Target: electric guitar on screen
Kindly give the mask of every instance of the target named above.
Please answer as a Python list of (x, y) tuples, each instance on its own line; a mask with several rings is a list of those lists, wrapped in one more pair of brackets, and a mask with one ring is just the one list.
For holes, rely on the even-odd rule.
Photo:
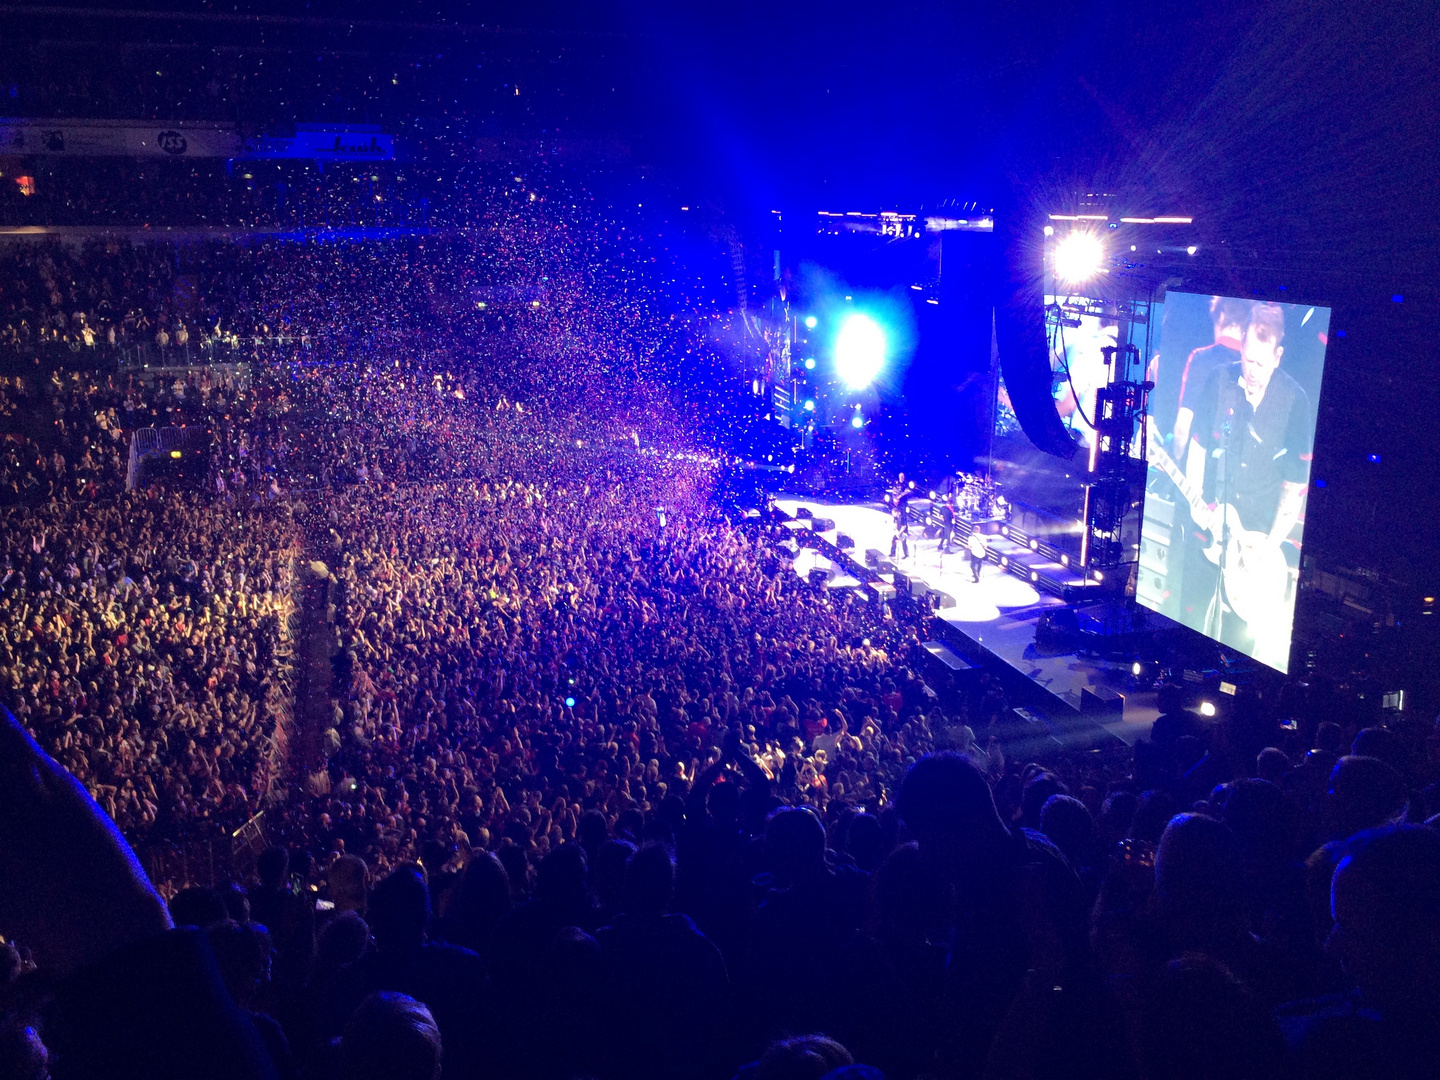
[(1248, 623), (1264, 620), (1279, 605), (1284, 603), (1289, 581), (1289, 567), (1278, 545), (1271, 542), (1268, 533), (1245, 528), (1237, 509), (1228, 503), (1218, 505), (1207, 503), (1164, 448), (1154, 420), (1148, 417), (1147, 461), (1166, 474), (1188, 504), (1194, 521), (1211, 536), (1204, 553), (1209, 561), (1221, 567), (1226, 601), (1238, 617)]

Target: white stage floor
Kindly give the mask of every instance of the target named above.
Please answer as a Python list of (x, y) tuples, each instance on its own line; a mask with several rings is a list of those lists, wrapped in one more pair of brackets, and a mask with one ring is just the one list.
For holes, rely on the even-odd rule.
[[(1040, 607), (1061, 606), (1061, 601), (989, 562), (982, 566), (979, 583), (974, 582), (967, 554), (962, 547), (943, 555), (939, 551), (939, 541), (921, 537), (919, 526), (912, 526), (909, 559), (898, 556), (891, 560), (903, 573), (954, 599), (954, 606), (942, 608), (937, 614), (947, 621), (961, 624), (992, 623), (1004, 613)], [(793, 517), (798, 507), (807, 507), (818, 517), (833, 520), (836, 527), (820, 535), (833, 544), (841, 531), (855, 541), (854, 558), (863, 563), (865, 549), (872, 548), (888, 554), (892, 535), (890, 514), (864, 504), (844, 504), (781, 496), (776, 502), (779, 508)], [(832, 567), (831, 561), (811, 549), (803, 549), (794, 566), (803, 577), (814, 566)], [(853, 578), (835, 578), (829, 587), (855, 586), (860, 583)]]
[[(1064, 607), (1063, 601), (989, 562), (983, 564), (979, 583), (974, 582), (967, 555), (962, 547), (945, 556), (938, 553), (939, 541), (924, 538), (918, 525), (912, 525), (910, 557), (891, 560), (903, 573), (954, 599), (954, 606), (943, 606), (934, 613), (985, 649), (1078, 712), (1083, 688), (1115, 687), (1117, 666), (1075, 654), (1043, 655), (1035, 648), (1035, 628), (1039, 617), (1048, 609)], [(799, 506), (808, 508), (816, 517), (833, 520), (836, 527), (819, 535), (833, 544), (841, 531), (854, 540), (856, 548), (848, 554), (863, 564), (865, 550), (872, 547), (888, 555), (892, 533), (890, 515), (879, 507), (781, 495), (776, 501), (777, 507), (793, 518)], [(1127, 692), (1123, 718), (1095, 720), (1106, 730), (1128, 743), (1147, 732), (1156, 715), (1154, 695)], [(815, 549), (802, 547), (793, 566), (803, 578), (816, 566), (836, 571), (828, 588), (856, 587), (861, 583)]]

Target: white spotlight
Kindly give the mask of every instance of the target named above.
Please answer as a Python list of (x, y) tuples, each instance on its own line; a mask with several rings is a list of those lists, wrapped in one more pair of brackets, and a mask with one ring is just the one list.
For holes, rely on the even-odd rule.
[(887, 345), (884, 331), (874, 319), (862, 313), (854, 313), (845, 320), (835, 341), (835, 362), (837, 375), (848, 388), (856, 390), (869, 386), (879, 374), (886, 359)]
[(1056, 246), (1054, 253), (1054, 269), (1057, 276), (1062, 282), (1069, 284), (1079, 284), (1089, 280), (1101, 271), (1105, 256), (1104, 247), (1098, 235), (1084, 230), (1077, 230), (1066, 235)]
[(1206, 701), (1202, 701), (1199, 706), (1199, 711), (1201, 715), (1208, 718), (1216, 716), (1216, 707), (1212, 702)]

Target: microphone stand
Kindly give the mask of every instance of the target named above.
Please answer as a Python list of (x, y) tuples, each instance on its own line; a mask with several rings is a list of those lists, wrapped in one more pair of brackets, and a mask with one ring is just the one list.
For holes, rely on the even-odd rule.
[(1231, 447), (1231, 436), (1233, 424), (1233, 409), (1223, 424), (1224, 450), (1217, 466), (1215, 488), (1217, 509), (1220, 516), (1220, 524), (1216, 537), (1220, 545), (1219, 562), (1219, 572), (1214, 593), (1207, 611), (1205, 635), (1219, 642), (1223, 620), (1224, 586), (1230, 536), (1230, 526), (1225, 508), (1227, 504), (1228, 461)]

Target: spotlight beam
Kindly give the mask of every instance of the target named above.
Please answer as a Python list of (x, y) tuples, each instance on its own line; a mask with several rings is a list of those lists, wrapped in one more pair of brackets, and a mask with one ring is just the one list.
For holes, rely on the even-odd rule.
[(1078, 229), (1069, 233), (1058, 242), (1054, 250), (1053, 263), (1055, 274), (1060, 281), (1069, 285), (1078, 285), (1090, 280), (1102, 271), (1105, 258), (1105, 247), (1099, 236), (1090, 231)]
[(887, 355), (887, 343), (884, 331), (874, 319), (862, 313), (853, 313), (845, 319), (835, 340), (834, 355), (836, 374), (848, 389), (859, 390), (868, 387), (878, 376), (883, 368)]

